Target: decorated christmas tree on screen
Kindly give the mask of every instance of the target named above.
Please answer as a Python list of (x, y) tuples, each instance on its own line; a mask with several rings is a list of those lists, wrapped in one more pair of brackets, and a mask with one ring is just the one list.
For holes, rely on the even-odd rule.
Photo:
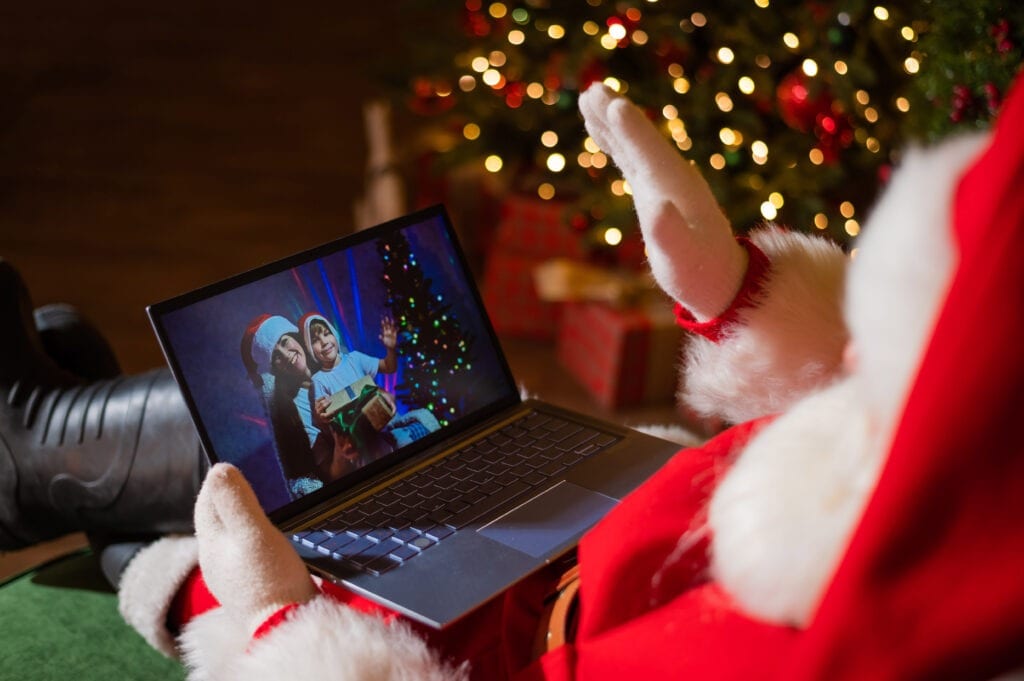
[(426, 276), (406, 237), (399, 230), (392, 238), (378, 240), (377, 248), (383, 264), (383, 277), (386, 293), (386, 304), (399, 328), (398, 356), (401, 381), (396, 388), (397, 397), (409, 408), (428, 408), (443, 426), (461, 414), (463, 405), (457, 396), (449, 393), (445, 386), (452, 383), (451, 379), (472, 369), (473, 335), (463, 328), (443, 294), (434, 289), (432, 280)]

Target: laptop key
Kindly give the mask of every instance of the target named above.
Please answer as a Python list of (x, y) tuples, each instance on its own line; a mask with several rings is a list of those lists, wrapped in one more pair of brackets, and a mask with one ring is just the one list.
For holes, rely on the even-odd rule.
[(567, 452), (559, 459), (560, 463), (566, 466), (571, 466), (583, 460), (583, 457), (573, 452)]
[(481, 501), (453, 517), (447, 523), (459, 530), (471, 522), (528, 491), (531, 487), (520, 480)]
[(570, 423), (566, 422), (557, 430), (551, 432), (548, 438), (553, 441), (560, 442), (566, 439), (580, 431), (583, 427)]
[(426, 536), (435, 540), (439, 541), (453, 534), (454, 530), (445, 525), (439, 525), (427, 530)]
[(535, 486), (540, 484), (548, 480), (548, 477), (536, 472), (532, 472), (523, 477), (522, 476), (522, 481), (531, 486)]
[(446, 511), (453, 515), (461, 512), (472, 505), (461, 499), (458, 499), (448, 504), (444, 509)]
[(590, 440), (598, 433), (590, 429), (585, 429), (560, 442), (557, 446), (560, 449), (564, 451), (570, 451)]
[(376, 559), (365, 566), (364, 570), (374, 576), (378, 576), (398, 566), (402, 563), (389, 555), (385, 555)]
[(392, 539), (388, 539), (364, 550), (358, 554), (350, 557), (350, 561), (363, 568), (379, 558), (386, 556), (402, 545)]
[(420, 552), (413, 548), (403, 545), (393, 550), (390, 555), (400, 561), (404, 562), (420, 554)]
[(424, 535), (410, 542), (409, 545), (421, 551), (422, 551), (436, 544), (436, 541)]
[(537, 412), (533, 412), (519, 422), (526, 430), (533, 430), (541, 426), (549, 421), (549, 417)]
[(393, 538), (403, 543), (407, 543), (419, 537), (421, 533), (410, 527), (398, 531), (394, 534)]
[(331, 536), (325, 532), (317, 530), (310, 533), (301, 538), (301, 542), (305, 547), (314, 548), (325, 541), (331, 538)]
[(389, 528), (379, 527), (372, 530), (366, 534), (366, 537), (376, 542), (380, 542), (392, 536), (393, 532)]
[(426, 519), (438, 524), (444, 524), (452, 517), (452, 513), (442, 508), (435, 511), (428, 515)]
[(538, 471), (545, 475), (552, 476), (562, 471), (565, 467), (558, 461), (552, 461)]
[(364, 537), (355, 540), (351, 543), (341, 547), (329, 555), (336, 560), (352, 559), (368, 549), (378, 545)]
[(330, 555), (338, 551), (345, 546), (355, 541), (355, 539), (347, 534), (342, 533), (335, 536), (317, 546), (316, 550), (326, 555)]

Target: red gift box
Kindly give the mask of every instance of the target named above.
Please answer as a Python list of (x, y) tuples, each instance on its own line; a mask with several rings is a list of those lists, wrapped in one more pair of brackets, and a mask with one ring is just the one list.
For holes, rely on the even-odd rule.
[(541, 261), (534, 256), (515, 253), (494, 252), (489, 259), (484, 278), (482, 289), (484, 304), (492, 320), (496, 332), (513, 336), (548, 340), (553, 339), (563, 305), (540, 301), (535, 287), (533, 270)]
[(484, 301), (498, 333), (542, 340), (554, 339), (563, 304), (542, 301), (538, 296), (534, 280), (534, 268), (553, 258), (583, 258), (584, 250), (581, 237), (569, 226), (565, 213), (565, 203), (512, 194), (501, 202), (501, 216), (489, 252), (481, 288)]
[(530, 254), (542, 260), (555, 257), (581, 258), (585, 255), (582, 236), (570, 226), (565, 202), (547, 201), (523, 195), (511, 195), (502, 201), (500, 218), (493, 247), (497, 251), (513, 251), (523, 254)]
[(657, 402), (672, 402), (676, 393), (680, 349), (684, 332), (675, 324), (670, 303), (666, 301), (635, 308), (618, 309), (601, 303), (576, 303), (566, 305), (559, 325), (557, 353), (560, 361), (605, 408), (617, 408)]

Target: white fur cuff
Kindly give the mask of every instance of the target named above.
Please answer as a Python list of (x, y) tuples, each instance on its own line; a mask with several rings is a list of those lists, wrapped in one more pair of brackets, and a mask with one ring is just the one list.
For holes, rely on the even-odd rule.
[(164, 538), (141, 550), (129, 563), (121, 579), (119, 591), (119, 610), (123, 618), (153, 647), (169, 657), (177, 657), (173, 637), (166, 627), (166, 620), (170, 606), (179, 589), (193, 569), (198, 565), (197, 543), (193, 536), (171, 536)]
[(360, 613), (326, 596), (319, 596), (292, 611), (286, 620), (258, 640), (247, 639), (245, 652), (238, 652), (239, 641), (222, 641), (225, 650), (206, 650), (220, 637), (206, 627), (222, 628), (223, 623), (204, 615), (188, 626), (181, 637), (192, 680), (209, 678), (257, 681), (288, 678), (374, 681), (414, 679), (418, 681), (466, 680), (468, 670), (465, 664), (457, 668), (445, 665), (423, 640), (402, 623), (388, 623), (378, 617)]
[(695, 335), (688, 346), (683, 389), (679, 397), (704, 416), (722, 416), (727, 422), (738, 423), (783, 411), (803, 396), (830, 383), (841, 364), (847, 333), (840, 312), (847, 258), (837, 246), (823, 238), (809, 236), (770, 226), (751, 233), (749, 238), (769, 259), (771, 267), (756, 305), (741, 310), (736, 321), (717, 342)]

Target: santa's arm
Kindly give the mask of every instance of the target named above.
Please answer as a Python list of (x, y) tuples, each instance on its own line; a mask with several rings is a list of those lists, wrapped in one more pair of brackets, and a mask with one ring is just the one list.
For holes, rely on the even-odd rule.
[(630, 185), (651, 268), (657, 283), (678, 303), (677, 312), (681, 325), (694, 333), (686, 368), (684, 398), (701, 412), (737, 422), (780, 411), (806, 393), (830, 381), (840, 365), (846, 334), (839, 312), (846, 258), (838, 247), (824, 239), (807, 237), (770, 225), (751, 233), (749, 242), (737, 243), (727, 220), (699, 171), (675, 150), (636, 106), (602, 86), (593, 86), (580, 97), (580, 107), (592, 139), (613, 158)]
[[(287, 678), (357, 679), (465, 679), (468, 669), (446, 666), (426, 642), (401, 621), (358, 611), (319, 591), (294, 549), (263, 513), (250, 486), (235, 467), (219, 463), (210, 470), (196, 503), (196, 537), (165, 539), (143, 550), (128, 566), (120, 590), (121, 609), (128, 621), (162, 653), (182, 656), (192, 679), (235, 679), (253, 681)], [(176, 641), (166, 627), (175, 597), (196, 600), (196, 590), (208, 589), (210, 607), (185, 623)], [(204, 584), (187, 591), (198, 562)]]

